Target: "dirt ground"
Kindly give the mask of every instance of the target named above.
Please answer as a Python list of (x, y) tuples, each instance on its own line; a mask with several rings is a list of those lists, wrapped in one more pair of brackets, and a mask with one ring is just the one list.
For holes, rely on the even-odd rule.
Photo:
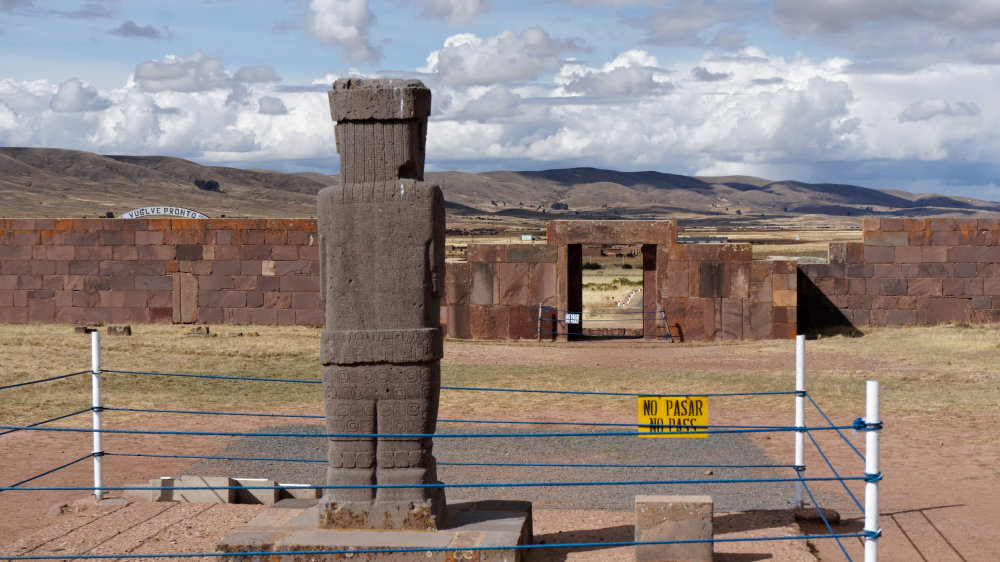
[[(995, 560), (1000, 528), (1000, 441), (994, 435), (1000, 416), (996, 411), (972, 416), (902, 417), (884, 414), (885, 429), (882, 433), (881, 529), (880, 559), (899, 561)], [(143, 552), (211, 552), (217, 540), (255, 515), (263, 507), (133, 502), (127, 505), (98, 505), (80, 491), (4, 492), (0, 495), (0, 556), (130, 552), (138, 559)], [(464, 344), (447, 348), (445, 361), (501, 363), (516, 355), (520, 365), (626, 366), (636, 361), (648, 366), (669, 365), (673, 368), (712, 369), (722, 363), (751, 360), (684, 346), (654, 345), (640, 348), (601, 344), (579, 353), (545, 347)], [(89, 434), (22, 431), (0, 437), (0, 474), (6, 486), (89, 453)], [(584, 542), (630, 540), (633, 514), (625, 512), (537, 510), (533, 518), (536, 542)], [(846, 558), (834, 540), (818, 540), (717, 544), (717, 560), (842, 560)], [(768, 536), (826, 532), (811, 521), (797, 525), (787, 511), (716, 515), (716, 536), (725, 537), (745, 533)], [(227, 438), (206, 439), (175, 436), (116, 436), (106, 438), (106, 450), (198, 454), (213, 454), (232, 441)], [(158, 476), (182, 474), (191, 460), (106, 457), (106, 485), (134, 485)], [(833, 432), (815, 433), (830, 461), (846, 476), (863, 473), (863, 462)], [(634, 560), (630, 548), (565, 551), (549, 549), (532, 553), (531, 560)], [(834, 506), (845, 518), (833, 529), (839, 533), (855, 533), (861, 529), (860, 511), (836, 483), (813, 484), (813, 490), (841, 494)], [(29, 485), (89, 486), (92, 473), (89, 459), (34, 482)], [(772, 412), (748, 410), (713, 413), (712, 424), (787, 425), (787, 419), (775, 420)], [(792, 434), (754, 435), (755, 442), (776, 462), (791, 458)], [(136, 427), (205, 430), (203, 419), (174, 417), (138, 418)], [(212, 420), (212, 431), (251, 431), (274, 421), (220, 418)], [(807, 476), (829, 476), (822, 457), (807, 454)], [(851, 559), (863, 560), (861, 541), (849, 538), (842, 543)], [(786, 365), (755, 365), (755, 369), (789, 369)], [(860, 447), (864, 436), (847, 434), (848, 439)], [(536, 411), (532, 417), (557, 419), (557, 415)], [(634, 421), (625, 416), (604, 416), (607, 421)], [(823, 421), (810, 414), (806, 423), (819, 426)], [(850, 485), (863, 503), (860, 482)], [(851, 422), (838, 415), (836, 423)], [(443, 418), (460, 412), (441, 412)]]

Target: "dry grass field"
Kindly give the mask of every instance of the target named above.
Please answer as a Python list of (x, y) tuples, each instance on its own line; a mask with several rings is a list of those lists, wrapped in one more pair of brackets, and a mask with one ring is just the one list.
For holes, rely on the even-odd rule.
[[(666, 388), (680, 393), (787, 390), (791, 383), (786, 373), (774, 372), (772, 365), (789, 352), (789, 341), (757, 341), (726, 343), (687, 343), (677, 346), (620, 342), (614, 345), (635, 359), (607, 364), (601, 361), (601, 344), (505, 343), (448, 341), (442, 367), (443, 385), (456, 386), (631, 391), (643, 392)], [(859, 338), (836, 336), (809, 342), (808, 388), (822, 403), (840, 407), (854, 400), (859, 381), (877, 377), (885, 387), (884, 409), (894, 414), (929, 415), (994, 410), (1000, 402), (1000, 327), (941, 326), (930, 328), (874, 329)], [(104, 369), (311, 380), (319, 380), (318, 351), (319, 329), (300, 327), (211, 327), (212, 337), (191, 337), (186, 326), (136, 325), (132, 337), (102, 337)], [(320, 408), (320, 385), (308, 385), (111, 374), (104, 376), (104, 390), (108, 406), (144, 408), (217, 409), (248, 411)], [(0, 386), (89, 369), (89, 336), (74, 333), (69, 325), (1, 325), (0, 332)], [(83, 376), (0, 392), (4, 424), (30, 423), (89, 406), (89, 379)], [(496, 395), (482, 397), (458, 396), (443, 392), (442, 408), (502, 411), (536, 405), (531, 397)], [(542, 366), (524, 362), (536, 349), (550, 357), (567, 357), (564, 366), (547, 359)], [(615, 410), (620, 406), (604, 399), (580, 398), (582, 407)], [(695, 370), (676, 357), (680, 350), (705, 356)], [(493, 347), (511, 355), (488, 356)]]

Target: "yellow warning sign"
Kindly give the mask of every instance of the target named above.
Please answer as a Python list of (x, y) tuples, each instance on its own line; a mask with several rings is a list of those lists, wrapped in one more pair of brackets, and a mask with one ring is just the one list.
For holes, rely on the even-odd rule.
[(707, 438), (708, 414), (707, 397), (701, 396), (639, 396), (637, 404), (638, 421), (637, 430), (641, 437), (693, 438)]

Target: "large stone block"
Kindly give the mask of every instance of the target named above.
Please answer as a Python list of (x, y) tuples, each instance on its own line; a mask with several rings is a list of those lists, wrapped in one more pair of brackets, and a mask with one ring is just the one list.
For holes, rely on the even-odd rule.
[(506, 261), (514, 263), (555, 263), (557, 258), (556, 246), (547, 244), (510, 244), (506, 250)]
[(689, 278), (691, 296), (702, 298), (719, 298), (723, 297), (723, 289), (725, 278), (725, 274), (723, 263), (718, 261), (693, 261), (691, 265)]
[(886, 263), (893, 263), (895, 258), (895, 246), (877, 246), (865, 245), (864, 250), (864, 262), (869, 264)]
[(980, 278), (963, 278), (959, 279), (942, 279), (942, 294), (945, 296), (953, 296), (968, 297), (982, 295), (984, 294), (984, 280)]
[(470, 305), (479, 306), (491, 305), (499, 303), (499, 280), (497, 279), (496, 264), (490, 263), (482, 263), (474, 262), (469, 264), (471, 285), (470, 286), (469, 299)]
[(903, 230), (909, 232), (920, 232), (929, 230), (929, 223), (928, 219), (910, 218), (903, 218)]
[(454, 304), (444, 307), (447, 317), (443, 321), (446, 325), (446, 332), (445, 336), (449, 338), (466, 339), (471, 337), (470, 326), (470, 317), (468, 304)]
[(534, 303), (539, 303), (547, 305), (551, 305), (555, 303), (556, 289), (556, 277), (557, 279), (556, 267), (554, 263), (534, 263), (529, 266), (530, 287), (529, 304)]
[(727, 279), (723, 286), (723, 298), (747, 298), (749, 295), (751, 272), (750, 263), (746, 262), (741, 263), (731, 262), (725, 263), (724, 274)]
[(500, 306), (483, 306), (469, 305), (469, 312), (470, 336), (474, 339), (501, 339), (505, 338), (509, 328), (508, 323), (507, 311), (506, 307)]
[(773, 302), (774, 306), (779, 306), (792, 307), (797, 306), (797, 291), (793, 289), (791, 290), (772, 290), (773, 298)]
[(925, 322), (928, 324), (957, 323), (968, 323), (970, 320), (971, 298), (966, 299), (949, 297), (940, 297), (938, 298), (929, 298), (924, 313)]
[(690, 278), (689, 261), (668, 261), (665, 268), (665, 274), (661, 288), (661, 294), (666, 297), (688, 297), (690, 294)]
[(828, 253), (828, 262), (832, 264), (842, 264), (846, 262), (846, 243), (841, 242), (841, 243), (834, 242), (829, 244)]
[(846, 264), (860, 264), (865, 263), (864, 256), (864, 243), (851, 242), (853, 243), (847, 243), (846, 250)]
[(928, 245), (921, 248), (921, 261), (925, 263), (941, 263), (949, 261), (948, 252), (949, 248), (945, 246), (932, 246)]
[(905, 326), (916, 325), (918, 322), (918, 316), (917, 311), (904, 309), (888, 309), (887, 323), (891, 326)]
[(749, 299), (753, 302), (772, 302), (772, 284), (769, 280), (765, 282), (754, 282), (750, 284), (750, 288)]
[(876, 246), (906, 246), (909, 242), (909, 233), (901, 231), (879, 231), (873, 232), (869, 231), (864, 233), (864, 243)]
[(920, 263), (923, 259), (923, 249), (918, 246), (905, 246), (896, 248), (894, 259), (895, 263), (900, 264), (911, 264)]
[(993, 277), (989, 278), (984, 278), (984, 284), (983, 293), (986, 295), (996, 296), (1000, 296), (1000, 277)]
[(978, 277), (978, 265), (975, 263), (957, 263), (953, 265), (953, 273), (956, 278)]
[(507, 261), (506, 257), (508, 245), (504, 244), (494, 244), (476, 243), (467, 245), (467, 261), (471, 263), (481, 262), (482, 263), (498, 263)]
[(620, 243), (621, 244), (654, 244), (673, 245), (676, 241), (676, 223), (672, 221), (605, 220), (580, 221), (570, 220), (554, 220), (549, 223), (547, 233), (547, 242), (551, 245)]
[(636, 546), (635, 558), (637, 562), (709, 562), (713, 559), (713, 522), (714, 508), (711, 496), (652, 496), (640, 495), (635, 498), (635, 542), (681, 540), (706, 542)]
[(942, 289), (942, 279), (927, 277), (925, 278), (917, 278), (907, 280), (907, 294), (911, 296), (927, 297), (936, 296), (940, 296), (943, 294)]
[(523, 262), (519, 263), (502, 263), (497, 265), (499, 288), (499, 300), (496, 304), (513, 305), (525, 305), (530, 304), (530, 264)]
[(879, 295), (891, 296), (906, 295), (907, 293), (907, 280), (898, 278), (879, 279)]
[(961, 238), (961, 233), (956, 230), (948, 230), (946, 231), (933, 231), (931, 235), (931, 245), (936, 246), (955, 246), (961, 244), (962, 236)]
[(722, 320), (720, 333), (722, 340), (740, 340), (744, 339), (743, 326), (743, 298), (725, 298), (721, 300), (721, 318)]
[(769, 261), (755, 261), (751, 263), (751, 282), (761, 282), (770, 281), (771, 276), (774, 272), (774, 263)]

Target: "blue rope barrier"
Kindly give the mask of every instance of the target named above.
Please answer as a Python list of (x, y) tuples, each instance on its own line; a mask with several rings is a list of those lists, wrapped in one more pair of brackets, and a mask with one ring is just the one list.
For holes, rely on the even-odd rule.
[(180, 373), (173, 373), (146, 371), (116, 370), (104, 370), (103, 373), (125, 374), (155, 376), (181, 377), (246, 381), (263, 382), (297, 383), (304, 384), (323, 384), (320, 380), (291, 379), (244, 377), (202, 374)]
[[(533, 393), (580, 395), (625, 396), (633, 397), (648, 396), (652, 397), (661, 396), (676, 396), (680, 397), (691, 396), (720, 397), (746, 396), (785, 395), (796, 393), (793, 391), (779, 391), (728, 393), (632, 393), (610, 392), (527, 389), (511, 389), (480, 387), (463, 387), (442, 386), (441, 390), (481, 391), (500, 392)], [(322, 381), (315, 380), (266, 378), (244, 377), (183, 373), (174, 373), (143, 371), (103, 370), (104, 373), (128, 374), (158, 376), (167, 376), (246, 381), (312, 384), (322, 384)]]
[(158, 454), (134, 453), (104, 452), (106, 456), (140, 457), (143, 458), (170, 458), (187, 459), (210, 460), (245, 461), (278, 462), (320, 463), (328, 463), (328, 459), (309, 459), (287, 458), (251, 457), (216, 456), (194, 455), (180, 455)]
[(648, 541), (620, 541), (534, 544), (444, 547), (376, 548), (360, 548), (329, 550), (303, 550), (276, 552), (252, 551), (234, 553), (228, 552), (116, 554), (87, 554), (31, 555), (3, 556), (7, 560), (99, 559), (112, 559), (141, 557), (146, 558), (242, 557), (311, 556), (346, 554), (382, 554), (405, 553), (518, 550), (543, 549), (607, 548), (636, 546), (702, 543), (708, 542), (719, 543), (807, 540), (834, 538), (869, 538), (869, 533), (845, 533), (843, 534), (727, 538)]
[[(662, 424), (613, 423), (605, 422), (585, 422), (569, 421), (565, 422), (549, 421), (500, 420), (486, 420), (444, 419), (438, 419), (439, 423), (493, 424), (548, 425), (583, 426), (610, 427), (677, 427), (675, 426), (666, 426)], [(787, 426), (756, 426), (734, 425), (709, 425), (705, 426), (684, 426), (688, 427), (711, 428), (741, 429), (768, 429), (783, 428)]]
[(91, 371), (81, 371), (73, 373), (51, 377), (18, 383), (0, 386), (0, 391), (31, 385), (63, 379), (89, 373)]
[[(585, 422), (569, 421), (565, 422), (547, 421), (499, 420), (452, 419), (438, 419), (437, 423), (493, 424), (499, 425), (503, 424), (580, 426), (609, 427), (682, 427), (660, 424), (613, 423), (597, 422)], [(123, 408), (103, 407), (103, 411), (116, 411), (140, 413), (161, 413), (199, 415), (220, 415), (293, 418), (310, 419), (326, 419), (323, 415), (255, 413), (211, 411), (157, 409)], [(705, 426), (682, 426), (689, 427), (721, 429), (782, 429), (786, 426), (755, 426), (733, 425), (709, 425)], [(79, 413), (91, 411), (87, 409)]]
[(309, 419), (325, 419), (324, 415), (306, 415), (284, 414), (262, 413), (248, 413), (232, 412), (210, 411), (184, 410), (158, 409), (122, 408), (104, 407), (103, 411), (115, 411), (139, 413), (160, 413), (179, 414), (202, 415), (224, 415), (239, 416), (262, 417), (296, 418)]
[[(825, 412), (821, 409), (812, 396), (807, 393), (805, 395), (816, 409), (831, 427), (835, 427), (835, 425)], [(841, 438), (857, 455), (864, 463), (865, 457), (857, 447), (838, 429), (837, 432)]]
[[(670, 485), (741, 484), (790, 483), (802, 480), (813, 482), (826, 482), (840, 480), (863, 481), (864, 477), (801, 477), (793, 478), (718, 479), (714, 480), (704, 479), (687, 480), (605, 481), (570, 481), (501, 482), (447, 483), (403, 484), (341, 485), (310, 485), (311, 488), (322, 489), (402, 489), (425, 488), (511, 488), (611, 486)], [(39, 486), (15, 488), (0, 487), (0, 491), (11, 489), (26, 491), (126, 491), (159, 490), (163, 488), (152, 486), (109, 486), (95, 487), (73, 486)], [(229, 489), (262, 490), (280, 489), (280, 486), (171, 486), (172, 490), (225, 490)]]
[[(792, 468), (794, 465), (727, 465), (665, 464), (622, 464), (600, 463), (502, 463), (438, 461), (437, 466), (477, 466), (500, 467), (542, 467), (565, 468), (641, 468), (652, 469), (675, 468), (713, 469), (777, 468)], [(106, 456), (120, 456), (162, 458), (181, 458), (185, 459), (282, 462), (317, 463), (328, 463), (327, 459), (276, 458), (260, 457), (205, 456), (197, 455), (181, 455), (105, 452)]]
[[(760, 426), (726, 425), (685, 426), (657, 424), (616, 423), (594, 422), (581, 422), (571, 421), (567, 422), (545, 421), (501, 420), (449, 419), (438, 419), (438, 423), (494, 424), (499, 425), (503, 424), (584, 426), (607, 427), (690, 427), (710, 429), (771, 429), (782, 430), (786, 426)], [(103, 411), (118, 411), (140, 413), (161, 413), (199, 415), (222, 415), (264, 417), (274, 417), (312, 419), (325, 419), (324, 415), (309, 415), (257, 413), (159, 409), (121, 408), (103, 407)], [(79, 413), (91, 411), (87, 409)]]
[[(695, 392), (681, 393), (636, 393), (614, 392), (588, 391), (551, 390), (533, 389), (512, 389), (481, 387), (464, 387), (442, 386), (442, 390), (474, 391), (553, 394), (578, 395), (616, 396), (633, 397), (722, 397), (745, 396), (786, 395), (794, 394), (796, 391), (774, 391), (731, 393), (699, 393)], [(848, 426), (844, 429), (853, 429), (853, 426)]]
[[(810, 432), (806, 431), (805, 433), (809, 438), (820, 455), (834, 475), (839, 477), (839, 474), (832, 463), (825, 454), (816, 440)], [(850, 497), (863, 514), (865, 510), (864, 506), (859, 501), (853, 493), (846, 485), (843, 481), (841, 484)]]
[[(816, 510), (831, 536), (836, 536), (836, 533), (834, 532), (830, 523), (816, 501), (814, 496), (810, 489), (806, 483), (807, 479), (802, 477), (799, 471), (797, 475), (808, 495), (812, 504)], [(849, 562), (853, 561), (838, 537), (836, 538), (836, 542), (841, 551)]]
[[(649, 436), (649, 432), (571, 432), (557, 433), (551, 432), (515, 433), (327, 433), (223, 432), (160, 430), (97, 429), (58, 427), (41, 427), (0, 425), (0, 429), (12, 429), (38, 431), (50, 431), (145, 435), (170, 435), (252, 437), (357, 438), (363, 439), (378, 438), (490, 438), (573, 437), (600, 437)], [(707, 429), (694, 431), (658, 432), (654, 435), (689, 435), (778, 432), (790, 432), (799, 431), (803, 428), (792, 426), (760, 429)], [(657, 427), (687, 427), (698, 428), (703, 426), (657, 425)], [(832, 428), (818, 427), (809, 430), (827, 430)]]
[[(636, 318), (629, 318), (627, 321), (645, 320), (650, 319), (657, 320), (661, 318), (660, 316), (654, 316), (644, 315), (640, 312), (603, 312), (599, 313), (590, 313), (593, 315), (611, 315), (634, 316)], [(596, 318), (581, 316), (581, 326), (584, 322), (588, 323), (597, 322), (621, 322), (621, 319), (611, 318)]]
[[(68, 414), (45, 420), (31, 424), (26, 427), (36, 427), (45, 424), (64, 419), (92, 411), (92, 408), (87, 408), (82, 410)], [(16, 432), (22, 430), (15, 429), (0, 432), (0, 436), (1, 436)]]
[(43, 477), (83, 461), (92, 458), (93, 454), (88, 454), (79, 458), (27, 479), (11, 485), (10, 486), (0, 487), (0, 492), (4, 491), (19, 490), (29, 490), (32, 488), (19, 488), (21, 485)]
[(565, 468), (639, 468), (658, 469), (667, 468), (698, 469), (736, 469), (759, 468), (791, 468), (795, 465), (773, 465), (769, 464), (753, 465), (736, 465), (682, 464), (625, 464), (603, 463), (497, 463), (475, 462), (444, 462), (438, 461), (436, 465), (463, 466), (484, 466), (507, 467), (542, 467)]

